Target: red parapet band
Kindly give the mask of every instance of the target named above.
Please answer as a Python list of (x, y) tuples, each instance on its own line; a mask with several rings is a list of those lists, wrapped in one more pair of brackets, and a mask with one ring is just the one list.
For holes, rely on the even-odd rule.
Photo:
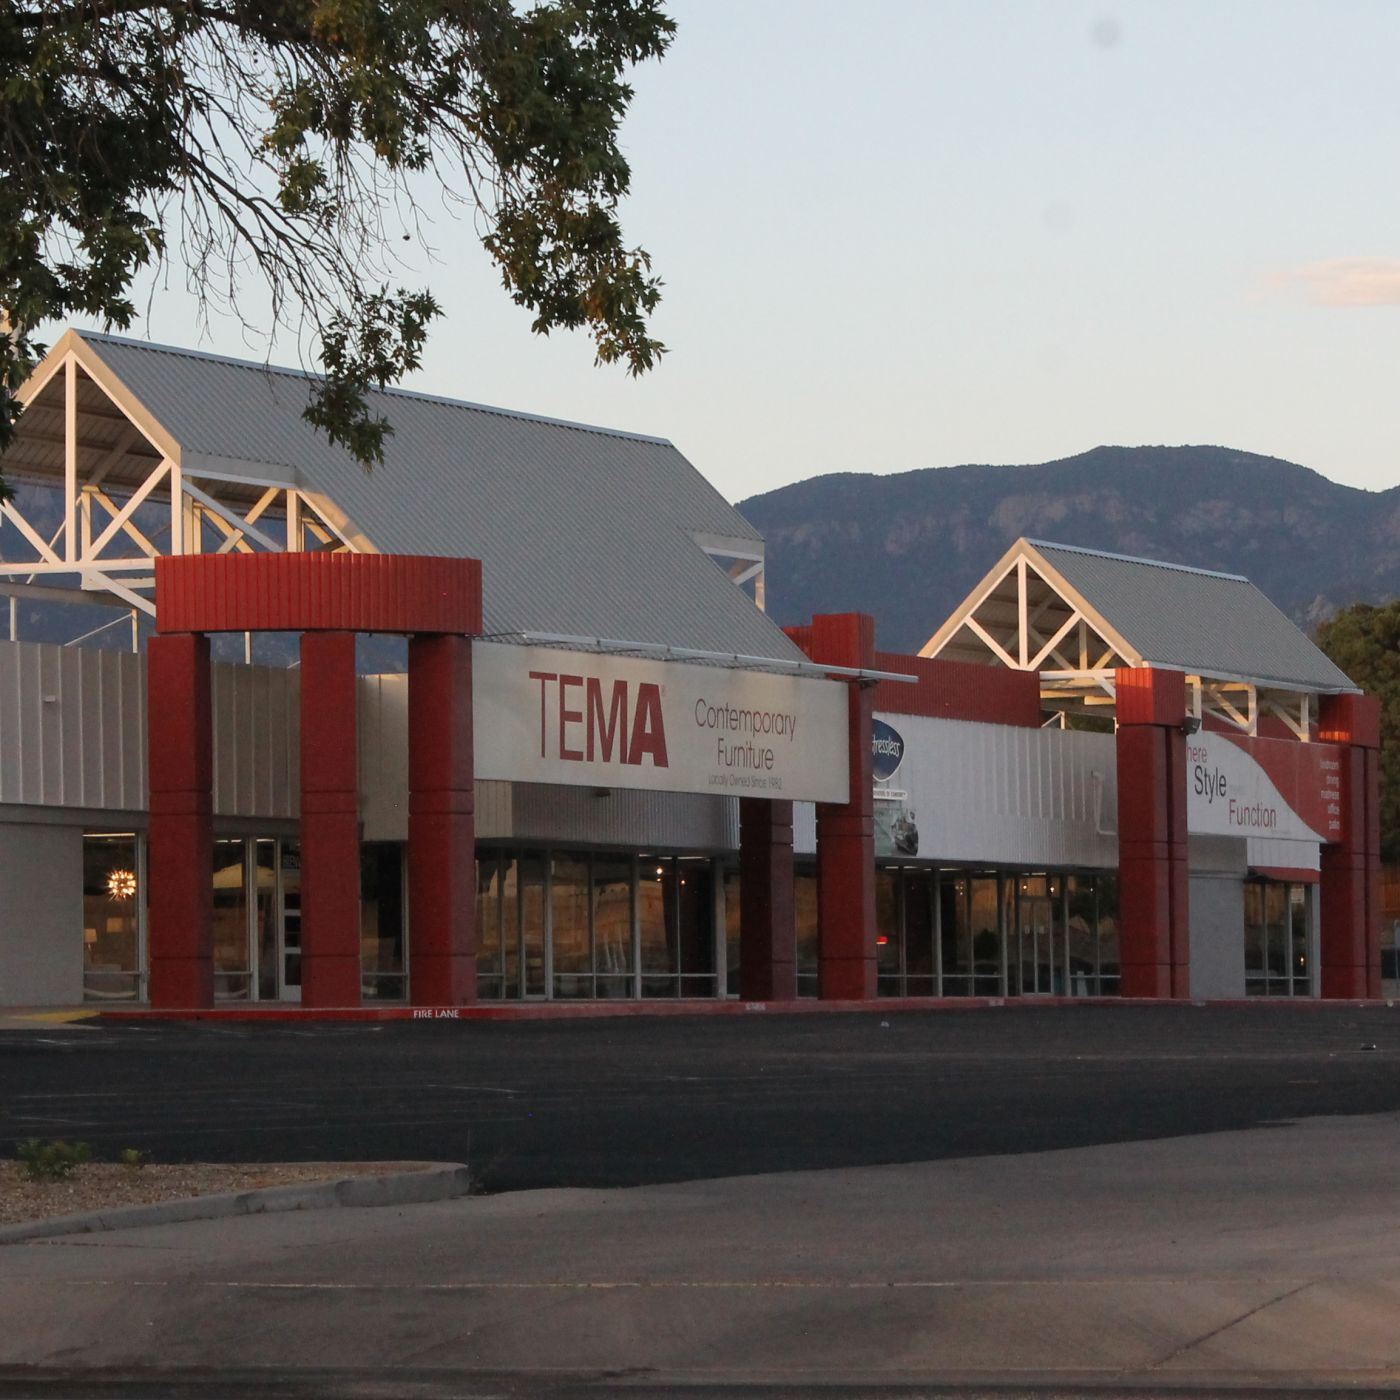
[(479, 560), (426, 556), (311, 552), (161, 556), (155, 562), (158, 632), (167, 633), (262, 631), (325, 631), (402, 633), (478, 634), (482, 628), (481, 564)]

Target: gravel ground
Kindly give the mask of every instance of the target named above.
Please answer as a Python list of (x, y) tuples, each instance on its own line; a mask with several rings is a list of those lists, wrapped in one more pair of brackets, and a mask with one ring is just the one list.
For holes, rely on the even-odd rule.
[(121, 1165), (89, 1163), (80, 1166), (64, 1181), (31, 1182), (24, 1177), (16, 1161), (0, 1161), (0, 1224), (12, 1224), (120, 1206), (151, 1203), (269, 1187), (418, 1169), (430, 1164), (423, 1162), (378, 1162), (356, 1163), (297, 1162), (253, 1165), (209, 1163), (177, 1165), (148, 1164), (135, 1169)]

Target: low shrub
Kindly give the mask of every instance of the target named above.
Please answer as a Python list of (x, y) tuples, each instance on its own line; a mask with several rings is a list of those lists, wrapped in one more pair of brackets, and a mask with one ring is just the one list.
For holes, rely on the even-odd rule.
[(37, 1138), (29, 1138), (18, 1143), (16, 1152), (23, 1174), (31, 1181), (59, 1181), (68, 1178), (77, 1166), (91, 1160), (92, 1152), (88, 1144), (83, 1142), (69, 1143), (62, 1140), (44, 1142)]

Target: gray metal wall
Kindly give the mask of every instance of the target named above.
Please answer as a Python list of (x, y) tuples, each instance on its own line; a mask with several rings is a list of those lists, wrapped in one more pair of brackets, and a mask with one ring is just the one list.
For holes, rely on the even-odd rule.
[(1190, 871), (1190, 988), (1193, 999), (1235, 999), (1245, 997), (1244, 936), (1244, 881), (1247, 874), (1247, 841), (1243, 838), (1198, 835), (1189, 837), (1188, 855)]
[[(145, 659), (131, 653), (4, 640), (0, 645), (0, 803), (101, 811), (139, 811), (147, 808)], [(211, 668), (214, 729), (214, 810), (220, 816), (294, 818), (299, 804), (299, 671), (220, 664)]]
[(42, 823), (19, 824), (0, 821), (0, 1006), (68, 1005), (82, 1001), (83, 957), (82, 827)]
[(146, 807), (145, 684), (143, 658), (126, 653), (7, 641), (0, 643), (0, 803), (103, 809), (142, 809)]

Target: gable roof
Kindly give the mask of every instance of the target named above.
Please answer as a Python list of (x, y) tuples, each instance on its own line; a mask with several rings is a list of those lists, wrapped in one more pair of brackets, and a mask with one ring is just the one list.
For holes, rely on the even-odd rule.
[[(1155, 665), (1218, 679), (1244, 681), (1269, 688), (1319, 693), (1357, 690), (1354, 684), (1246, 577), (1024, 538), (1019, 540), (922, 650), (924, 656), (956, 651), (960, 633), (965, 645), (969, 620), (1022, 563), (1053, 595), (1062, 613), (1080, 612), (1100, 638), (1128, 665)], [(981, 659), (997, 660), (989, 647)], [(1039, 669), (1060, 669), (1053, 661)]]
[[(210, 481), (292, 486), (326, 495), (348, 519), (341, 532), (372, 551), (481, 558), (486, 631), (547, 631), (793, 659), (801, 653), (705, 553), (694, 537), (762, 556), (762, 537), (668, 441), (399, 390), (371, 393), (371, 407), (393, 422), (383, 464), (369, 474), (302, 419), (311, 377), (301, 372), (91, 332), (68, 332), (45, 362), (69, 351), (187, 476)], [(22, 439), (11, 452), (21, 470), (25, 459)]]

